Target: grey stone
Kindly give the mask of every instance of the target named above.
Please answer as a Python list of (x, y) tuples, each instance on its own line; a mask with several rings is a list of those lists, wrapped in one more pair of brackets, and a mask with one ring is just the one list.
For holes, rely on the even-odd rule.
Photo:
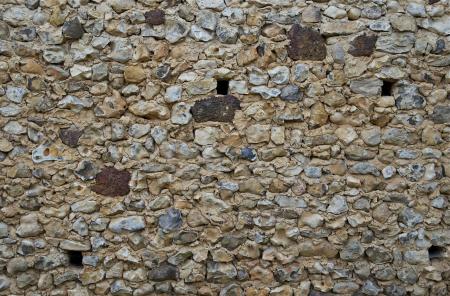
[(217, 23), (217, 17), (215, 13), (209, 10), (200, 10), (196, 16), (196, 22), (198, 26), (202, 28), (207, 30), (214, 31), (216, 27)]
[(285, 86), (281, 91), (280, 98), (283, 100), (290, 102), (297, 102), (303, 99), (303, 92), (301, 92), (298, 86), (289, 84), (291, 85), (289, 85)]
[(237, 275), (237, 271), (234, 265), (230, 263), (221, 263), (212, 261), (208, 261), (207, 264), (207, 281), (213, 282), (216, 283), (225, 283), (229, 282), (234, 279)]
[(0, 238), (3, 238), (8, 237), (9, 233), (8, 229), (8, 225), (2, 222), (0, 222)]
[(89, 251), (91, 248), (90, 243), (89, 241), (85, 242), (76, 241), (70, 240), (64, 240), (60, 242), (59, 247), (64, 250), (75, 251)]
[(299, 82), (302, 82), (308, 79), (310, 73), (309, 70), (309, 66), (306, 64), (295, 64), (293, 67), (293, 75), (295, 80)]
[(262, 98), (267, 100), (278, 97), (281, 93), (281, 91), (277, 88), (271, 88), (264, 86), (255, 86), (250, 89), (250, 93), (257, 94), (259, 94)]
[(109, 229), (115, 233), (119, 233), (140, 231), (141, 230), (145, 228), (145, 221), (143, 217), (141, 216), (127, 216), (129, 217), (124, 217), (116, 218), (112, 219), (108, 227)]
[(433, 122), (437, 124), (441, 124), (450, 123), (450, 106), (448, 105), (437, 105), (436, 107), (435, 105), (433, 112), (430, 116), (430, 118)]
[(58, 267), (63, 265), (67, 263), (67, 258), (62, 254), (55, 252), (54, 252), (47, 255), (37, 257), (35, 263), (34, 268), (38, 270), (49, 271), (47, 270), (52, 270)]
[(201, 41), (206, 42), (211, 40), (214, 38), (214, 34), (196, 25), (192, 25), (190, 31), (190, 32), (189, 36), (198, 41)]
[(363, 285), (361, 289), (361, 292), (365, 295), (374, 296), (379, 295), (380, 291), (381, 293), (383, 289), (379, 287), (377, 283), (375, 281), (371, 280), (366, 280)]
[(418, 141), (418, 137), (415, 133), (409, 132), (405, 129), (395, 128), (389, 128), (383, 133), (382, 138), (383, 142), (386, 144), (398, 146), (404, 146), (416, 144)]
[(400, 81), (402, 82), (397, 83), (393, 89), (394, 96), (396, 103), (396, 107), (401, 110), (422, 109), (426, 106), (426, 102), (425, 98), (418, 93), (418, 88), (417, 86), (404, 81)]
[(416, 251), (412, 250), (409, 250), (404, 252), (404, 260), (408, 263), (414, 265), (424, 264), (423, 265), (429, 264), (429, 255), (427, 250), (420, 250)]
[(393, 257), (388, 249), (382, 247), (376, 246), (372, 246), (374, 247), (368, 247), (365, 252), (369, 260), (370, 261), (377, 264), (391, 262), (393, 259)]
[(322, 175), (322, 169), (319, 167), (315, 167), (307, 166), (304, 171), (306, 176), (310, 178), (320, 178)]
[(14, 117), (18, 115), (22, 112), (22, 108), (18, 106), (13, 104), (11, 104), (1, 107), (0, 108), (0, 115), (6, 117)]
[(6, 97), (11, 101), (15, 103), (20, 104), (25, 96), (30, 92), (27, 89), (20, 87), (11, 86), (7, 86), (6, 91)]
[(450, 35), (450, 17), (448, 15), (438, 18), (432, 18), (434, 19), (427, 18), (422, 20), (421, 25), (424, 28), (434, 32), (438, 34), (446, 36)]
[(418, 213), (411, 208), (407, 207), (405, 207), (400, 213), (398, 217), (398, 221), (403, 223), (404, 224), (408, 227), (413, 227), (423, 222), (423, 216), (419, 213)]
[(43, 57), (45, 61), (51, 64), (57, 64), (61, 63), (65, 61), (65, 52), (63, 47), (54, 46), (52, 47), (46, 48), (43, 53)]
[(416, 163), (414, 164), (409, 164), (405, 166), (399, 167), (397, 170), (400, 176), (405, 177), (410, 181), (415, 182), (419, 181), (424, 175), (425, 173), (425, 167), (421, 164)]
[(370, 174), (374, 176), (380, 176), (380, 173), (376, 166), (370, 163), (366, 162), (359, 162), (355, 164), (350, 168), (349, 172), (353, 174), (358, 174), (365, 175)]
[(94, 211), (98, 210), (98, 205), (97, 201), (89, 199), (85, 199), (80, 201), (79, 201), (72, 204), (71, 206), (71, 210), (72, 212), (91, 213), (96, 212)]
[(393, 33), (386, 35), (379, 36), (379, 37), (376, 43), (376, 49), (382, 51), (389, 53), (395, 54), (406, 53), (410, 51), (414, 45), (416, 39), (414, 33), (408, 32), (406, 33)]
[(150, 280), (160, 282), (160, 281), (173, 280), (178, 280), (179, 276), (179, 272), (177, 267), (171, 264), (165, 263), (162, 264), (156, 267), (149, 272), (149, 276)]
[(207, 9), (222, 10), (227, 7), (226, 6), (224, 0), (195, 0), (195, 1), (200, 9)]
[(289, 68), (285, 66), (278, 66), (269, 70), (268, 73), (272, 81), (276, 84), (287, 84), (289, 81), (290, 71), (289, 73)]
[(364, 251), (364, 249), (360, 242), (356, 240), (352, 239), (350, 239), (345, 245), (339, 254), (341, 259), (347, 261), (354, 261), (356, 260), (363, 255)]
[(65, 21), (62, 28), (62, 33), (64, 37), (70, 39), (74, 39), (74, 40), (82, 38), (84, 31), (83, 27), (80, 22), (77, 16), (73, 19)]
[(351, 81), (350, 84), (350, 89), (355, 93), (360, 94), (366, 96), (377, 96), (381, 94), (381, 88), (383, 84), (383, 83), (380, 79), (372, 78), (368, 78), (370, 79), (355, 80)]
[(82, 160), (77, 166), (76, 170), (74, 172), (75, 175), (84, 181), (91, 180), (93, 180), (98, 172), (98, 170), (94, 163), (93, 163), (89, 160)]
[(174, 19), (167, 21), (165, 32), (165, 39), (171, 43), (175, 43), (177, 42), (186, 36), (189, 32), (189, 23), (180, 18), (176, 18), (178, 19)]
[(181, 227), (182, 223), (183, 223), (181, 213), (178, 209), (171, 208), (167, 210), (166, 214), (164, 214), (159, 217), (158, 224), (161, 229), (165, 232), (168, 233), (173, 231)]
[(83, 217), (79, 217), (74, 223), (73, 222), (72, 229), (81, 236), (85, 236), (88, 235), (88, 226)]
[(13, 258), (8, 262), (7, 267), (7, 272), (10, 274), (15, 274), (26, 271), (28, 268), (28, 264), (25, 258), (21, 257), (16, 257), (18, 258)]
[(11, 282), (9, 278), (4, 275), (0, 275), (0, 291), (3, 291), (9, 288), (11, 284)]
[(348, 208), (347, 203), (345, 197), (338, 195), (336, 195), (332, 197), (327, 208), (327, 212), (337, 215), (344, 213), (348, 211)]
[(397, 277), (403, 282), (411, 285), (417, 282), (419, 276), (416, 271), (416, 270), (411, 267), (404, 267), (397, 271)]
[(135, 123), (137, 124), (132, 124), (128, 131), (129, 135), (133, 137), (134, 138), (140, 138), (146, 135), (150, 132), (151, 127), (150, 124), (139, 124)]
[(132, 295), (133, 290), (129, 287), (128, 288), (123, 280), (117, 280), (113, 282), (110, 287), (110, 291), (112, 295), (118, 295), (122, 296), (127, 295)]
[(239, 35), (238, 27), (234, 26), (222, 21), (221, 23), (220, 21), (216, 27), (216, 34), (218, 38), (219, 41), (226, 44), (234, 44), (237, 42)]

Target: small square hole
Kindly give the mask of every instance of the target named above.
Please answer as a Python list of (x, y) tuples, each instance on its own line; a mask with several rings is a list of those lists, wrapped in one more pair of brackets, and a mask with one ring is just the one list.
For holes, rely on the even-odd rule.
[(387, 80), (383, 80), (383, 82), (381, 94), (383, 96), (392, 96), (392, 93), (394, 82), (388, 81)]
[(228, 95), (229, 87), (229, 81), (227, 80), (217, 80), (217, 86), (216, 91), (217, 89), (217, 94), (224, 95)]
[(446, 248), (438, 246), (432, 245), (428, 250), (429, 257), (430, 261), (432, 259), (438, 258), (442, 258), (446, 257)]
[(68, 251), (67, 254), (69, 258), (69, 264), (70, 266), (79, 267), (83, 267), (83, 262), (82, 264), (83, 259), (83, 255), (81, 251)]

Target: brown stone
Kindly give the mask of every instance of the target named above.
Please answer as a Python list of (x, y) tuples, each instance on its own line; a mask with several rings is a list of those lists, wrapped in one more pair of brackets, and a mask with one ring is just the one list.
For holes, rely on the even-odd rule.
[(80, 137), (83, 133), (83, 131), (75, 127), (72, 127), (68, 128), (63, 128), (59, 130), (59, 136), (62, 142), (66, 145), (72, 148), (76, 148), (78, 145), (78, 141)]
[(32, 59), (26, 59), (21, 67), (21, 70), (24, 72), (32, 74), (42, 75), (44, 72), (44, 71), (41, 65), (37, 62)]
[(294, 60), (321, 60), (325, 59), (326, 55), (326, 50), (325, 39), (321, 36), (319, 32), (311, 28), (306, 27), (302, 27), (298, 24), (294, 24), (291, 28), (288, 34), (290, 41), (287, 51), (290, 58)]
[(129, 186), (129, 182), (131, 178), (131, 174), (127, 171), (123, 170), (123, 171), (118, 170), (113, 167), (105, 167), (100, 173), (96, 175), (96, 184), (91, 187), (93, 191), (99, 194), (109, 196), (122, 196), (128, 194), (130, 190)]
[(233, 121), (234, 117), (235, 111), (240, 109), (240, 101), (236, 97), (229, 95), (224, 96), (213, 96), (203, 100), (196, 101), (193, 107), (191, 108), (191, 112), (196, 122), (201, 122), (211, 121), (222, 122), (229, 122)]
[(144, 13), (145, 21), (147, 24), (154, 25), (159, 25), (164, 24), (165, 20), (165, 12), (159, 9), (153, 9), (155, 10), (151, 10)]
[(135, 83), (139, 83), (145, 79), (146, 77), (146, 73), (144, 69), (140, 66), (129, 66), (125, 68), (124, 73), (124, 77), (127, 82)]
[(368, 56), (372, 55), (373, 51), (374, 51), (376, 42), (378, 37), (375, 35), (368, 35), (365, 34), (358, 36), (350, 43), (351, 47), (348, 52), (352, 55), (356, 57), (363, 56)]

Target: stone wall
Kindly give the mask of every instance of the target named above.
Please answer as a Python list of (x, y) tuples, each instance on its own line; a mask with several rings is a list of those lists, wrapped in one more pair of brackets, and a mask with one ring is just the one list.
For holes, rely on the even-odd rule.
[(114, 295), (218, 295), (222, 296), (379, 295), (450, 295), (450, 66), (450, 0), (313, 0), (0, 0), (0, 295), (61, 296)]

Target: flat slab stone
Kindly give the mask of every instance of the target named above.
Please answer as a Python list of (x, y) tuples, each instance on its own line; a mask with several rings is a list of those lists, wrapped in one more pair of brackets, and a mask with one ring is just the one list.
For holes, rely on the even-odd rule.
[(325, 59), (326, 55), (326, 49), (325, 40), (318, 31), (311, 28), (306, 27), (302, 27), (298, 24), (294, 24), (289, 31), (288, 36), (290, 40), (288, 47), (288, 54), (291, 59), (296, 60), (321, 60)]
[(128, 184), (131, 178), (131, 174), (125, 170), (123, 171), (118, 170), (113, 167), (105, 167), (100, 173), (96, 175), (96, 184), (91, 187), (93, 191), (99, 194), (109, 196), (121, 196), (125, 195), (129, 193), (130, 189)]
[(215, 96), (202, 100), (196, 102), (191, 109), (191, 112), (196, 122), (205, 122), (209, 121), (224, 122), (230, 122), (234, 119), (235, 111), (240, 109), (240, 101), (236, 97), (229, 95), (224, 96)]

